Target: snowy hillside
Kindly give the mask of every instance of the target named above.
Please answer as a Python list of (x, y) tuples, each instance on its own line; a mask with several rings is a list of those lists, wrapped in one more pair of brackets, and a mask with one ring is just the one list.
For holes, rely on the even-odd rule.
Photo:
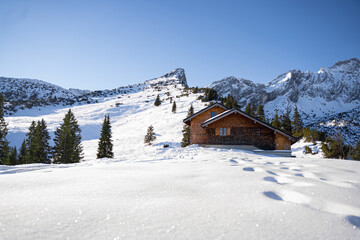
[[(33, 120), (38, 120), (45, 119), (51, 132), (55, 131), (62, 121), (67, 110), (71, 107), (76, 116), (83, 131), (83, 139), (90, 141), (83, 144), (96, 144), (100, 133), (100, 128), (105, 114), (110, 114), (111, 119), (114, 131), (119, 132), (119, 137), (115, 133), (116, 138), (114, 144), (120, 148), (127, 146), (132, 149), (133, 143), (143, 142), (143, 138), (146, 132), (147, 127), (152, 124), (159, 135), (159, 144), (169, 143), (177, 145), (181, 140), (182, 120), (186, 116), (190, 105), (193, 104), (195, 109), (202, 109), (206, 104), (196, 100), (202, 94), (189, 94), (183, 89), (187, 86), (185, 74), (183, 69), (178, 69), (162, 77), (146, 81), (140, 84), (118, 88), (118, 94), (108, 92), (100, 94), (95, 98), (97, 103), (73, 106), (61, 106), (57, 105), (21, 110), (5, 119), (9, 124), (9, 133), (8, 137), (11, 145), (20, 146), (30, 125)], [(158, 107), (154, 106), (155, 97), (159, 94), (163, 103)], [(177, 107), (177, 113), (173, 114), (171, 111), (172, 104), (169, 99), (176, 101)], [(129, 153), (134, 150), (128, 149)], [(135, 149), (139, 147), (136, 145)]]
[[(360, 61), (354, 57), (352, 59), (335, 63), (331, 68), (323, 68), (316, 72), (303, 72), (299, 70), (292, 70), (279, 76), (275, 79), (266, 85), (253, 83), (249, 80), (240, 79), (233, 77), (227, 78), (213, 83), (209, 86), (213, 88), (222, 96), (232, 94), (239, 103), (241, 107), (245, 107), (247, 103), (263, 104), (267, 116), (273, 117), (276, 108), (282, 115), (288, 106), (292, 110), (297, 106), (305, 124), (310, 125), (320, 125), (321, 122), (330, 121), (341, 121), (345, 123), (341, 129), (349, 142), (354, 142), (355, 138), (350, 134), (355, 128), (355, 132), (360, 133), (360, 115), (340, 114), (360, 109)], [(332, 132), (332, 129), (324, 128), (327, 132)], [(340, 120), (338, 116), (344, 116)]]
[[(182, 70), (166, 76), (98, 95), (95, 103), (71, 106), (54, 105), (21, 110), (5, 119), (9, 124), (9, 139), (12, 145), (20, 145), (32, 121), (43, 118), (47, 121), (49, 130), (54, 131), (59, 125), (69, 107), (73, 110), (82, 130), (85, 157), (83, 162), (77, 164), (0, 166), (0, 189), (2, 202), (0, 206), (0, 239), (237, 239), (360, 239), (360, 170), (358, 161), (319, 159), (316, 155), (306, 156), (301, 153), (304, 142), (294, 147), (300, 158), (285, 158), (255, 154), (245, 151), (192, 147), (180, 148), (182, 121), (192, 103), (196, 111), (202, 109), (207, 104), (196, 99), (202, 94), (193, 94), (185, 88), (185, 75), (181, 75)], [(112, 125), (115, 159), (95, 159), (100, 129), (105, 114), (109, 113)], [(153, 125), (157, 138), (152, 146), (145, 146), (143, 142), (148, 125)], [(171, 113), (171, 99), (177, 103), (177, 113)], [(155, 107), (154, 102), (158, 93), (162, 101), (161, 106)], [(170, 147), (164, 148), (165, 143)]]
[(20, 110), (29, 109), (34, 107), (55, 106), (59, 105), (66, 106), (82, 104), (96, 103), (98, 98), (107, 97), (122, 94), (135, 93), (150, 88), (156, 88), (159, 86), (174, 84), (173, 85), (179, 84), (183, 86), (187, 86), (187, 82), (184, 69), (178, 68), (160, 77), (149, 80), (142, 83), (121, 87), (110, 90), (102, 90), (92, 91), (76, 89), (66, 89), (40, 80), (28, 79), (0, 77), (0, 92), (3, 93), (7, 103), (5, 107), (7, 114), (11, 115)]

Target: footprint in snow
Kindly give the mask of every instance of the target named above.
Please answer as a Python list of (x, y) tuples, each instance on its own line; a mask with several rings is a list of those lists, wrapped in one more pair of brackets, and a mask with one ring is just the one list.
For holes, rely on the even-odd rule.
[(275, 177), (269, 176), (264, 178), (264, 181), (272, 182), (282, 185), (294, 182), (295, 181), (291, 179), (286, 177), (281, 176)]
[(350, 215), (346, 217), (347, 221), (355, 227), (360, 229), (360, 217), (351, 215)]
[(254, 168), (250, 167), (246, 167), (242, 169), (245, 171), (249, 171), (254, 172)]
[(277, 176), (278, 176), (278, 174), (272, 171), (268, 170), (267, 173)]
[(265, 196), (274, 200), (283, 201), (283, 199), (278, 195), (274, 192), (270, 191), (265, 191), (267, 192), (263, 192), (263, 193)]
[(265, 181), (277, 183), (279, 182), (273, 177), (265, 177), (264, 180)]
[(288, 190), (283, 190), (278, 193), (271, 191), (266, 191), (262, 193), (265, 195), (265, 196), (274, 200), (278, 200), (295, 203), (300, 204), (307, 204), (311, 202), (311, 198), (308, 197), (300, 193)]
[(228, 160), (232, 163), (238, 163), (236, 160), (232, 159)]

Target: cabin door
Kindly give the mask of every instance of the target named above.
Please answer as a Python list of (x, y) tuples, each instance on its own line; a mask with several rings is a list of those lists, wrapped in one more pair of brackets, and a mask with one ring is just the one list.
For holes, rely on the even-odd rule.
[(282, 137), (277, 137), (277, 146), (276, 150), (284, 150), (285, 148), (285, 139)]

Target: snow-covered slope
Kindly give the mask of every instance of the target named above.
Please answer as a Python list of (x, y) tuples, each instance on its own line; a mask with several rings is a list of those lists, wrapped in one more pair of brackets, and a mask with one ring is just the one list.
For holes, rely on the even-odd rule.
[[(217, 90), (220, 95), (225, 96), (230, 92), (239, 103), (241, 107), (245, 107), (247, 103), (263, 104), (268, 117), (272, 117), (278, 108), (280, 115), (289, 107), (291, 111), (297, 106), (300, 113), (303, 117), (305, 124), (319, 124), (327, 119), (334, 120), (341, 113), (352, 111), (360, 108), (360, 61), (354, 57), (352, 59), (335, 63), (331, 68), (323, 68), (316, 72), (303, 72), (299, 70), (292, 70), (279, 76), (265, 86), (261, 84), (256, 84), (248, 80), (239, 79), (232, 77), (214, 82), (210, 86)], [(355, 122), (356, 132), (360, 132), (360, 126), (357, 124), (360, 119), (359, 114), (349, 118), (344, 117), (341, 121), (348, 122)], [(343, 127), (344, 133), (350, 142), (354, 141), (350, 134)]]
[(92, 91), (76, 89), (66, 89), (40, 80), (16, 78), (10, 78), (0, 77), (0, 90), (3, 94), (7, 103), (5, 107), (7, 114), (11, 115), (20, 110), (29, 109), (36, 107), (63, 105), (72, 105), (96, 103), (98, 98), (107, 97), (122, 94), (135, 93), (150, 88), (157, 88), (162, 86), (179, 84), (187, 87), (187, 82), (184, 69), (178, 68), (160, 77), (149, 80), (142, 83), (120, 87), (109, 90), (102, 90)]
[[(95, 160), (96, 143), (92, 141), (84, 142), (87, 161), (77, 164), (45, 165), (37, 164), (14, 166), (0, 166), (0, 189), (2, 202), (0, 206), (0, 239), (174, 239), (282, 239), (287, 240), (310, 239), (327, 239), (331, 240), (360, 238), (360, 162), (355, 161), (273, 157), (253, 154), (242, 150), (208, 149), (195, 146), (184, 148), (174, 145), (172, 139), (178, 140), (179, 129), (162, 129), (156, 122), (167, 128), (174, 124), (163, 113), (154, 123), (158, 140), (154, 146), (144, 147), (142, 140), (132, 135), (139, 132), (128, 129), (143, 123), (139, 117), (123, 116), (132, 122), (123, 126), (114, 119), (115, 159), (105, 159)], [(161, 147), (164, 142), (171, 143), (169, 148)], [(152, 122), (149, 117), (145, 124)]]
[[(196, 100), (202, 94), (187, 94), (188, 90), (184, 90), (187, 85), (185, 74), (183, 69), (177, 69), (159, 78), (152, 79), (139, 84), (123, 87), (113, 90), (98, 92), (98, 97), (91, 97), (96, 99), (97, 103), (81, 105), (67, 106), (61, 106), (57, 105), (21, 110), (5, 119), (9, 124), (9, 133), (8, 138), (12, 145), (20, 146), (30, 125), (33, 120), (39, 120), (43, 118), (47, 121), (48, 127), (53, 133), (62, 121), (67, 110), (71, 107), (75, 114), (83, 131), (83, 138), (86, 140), (94, 140), (95, 146), (100, 133), (100, 128), (105, 114), (109, 114), (113, 123), (114, 132), (118, 130), (120, 135), (118, 138), (117, 147), (131, 146), (135, 142), (142, 142), (148, 126), (152, 124), (161, 136), (164, 136), (163, 142), (170, 142), (178, 144), (181, 140), (182, 120), (186, 115), (191, 103), (198, 110), (202, 108), (206, 104)], [(163, 103), (158, 107), (154, 106), (155, 97), (159, 94)], [(170, 98), (177, 103), (177, 114), (171, 113), (172, 104)], [(126, 138), (120, 137), (126, 133)]]

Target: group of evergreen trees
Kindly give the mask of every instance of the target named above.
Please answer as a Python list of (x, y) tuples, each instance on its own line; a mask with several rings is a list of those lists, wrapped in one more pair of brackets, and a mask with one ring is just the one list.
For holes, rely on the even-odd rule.
[[(2, 94), (0, 94), (0, 164), (8, 165), (12, 165), (34, 163), (75, 163), (80, 161), (83, 157), (83, 149), (81, 143), (81, 130), (75, 117), (70, 108), (68, 112), (67, 112), (60, 127), (55, 130), (54, 147), (51, 147), (49, 143), (50, 137), (45, 120), (37, 121), (38, 122), (33, 121), (30, 126), (26, 137), (21, 146), (18, 154), (16, 147), (11, 148), (6, 138), (8, 132), (7, 125), (4, 119), (4, 112), (3, 110), (4, 98)], [(106, 114), (101, 132), (101, 136), (99, 140), (97, 158), (113, 158), (110, 117)]]
[(271, 121), (271, 125), (276, 128), (283, 130), (283, 131), (296, 137), (302, 137), (303, 133), (302, 134), (303, 128), (303, 122), (300, 114), (299, 114), (297, 106), (295, 106), (294, 113), (291, 119), (290, 115), (290, 111), (287, 107), (285, 113), (280, 116), (279, 117), (278, 110), (275, 111), (275, 114), (273, 120)]

